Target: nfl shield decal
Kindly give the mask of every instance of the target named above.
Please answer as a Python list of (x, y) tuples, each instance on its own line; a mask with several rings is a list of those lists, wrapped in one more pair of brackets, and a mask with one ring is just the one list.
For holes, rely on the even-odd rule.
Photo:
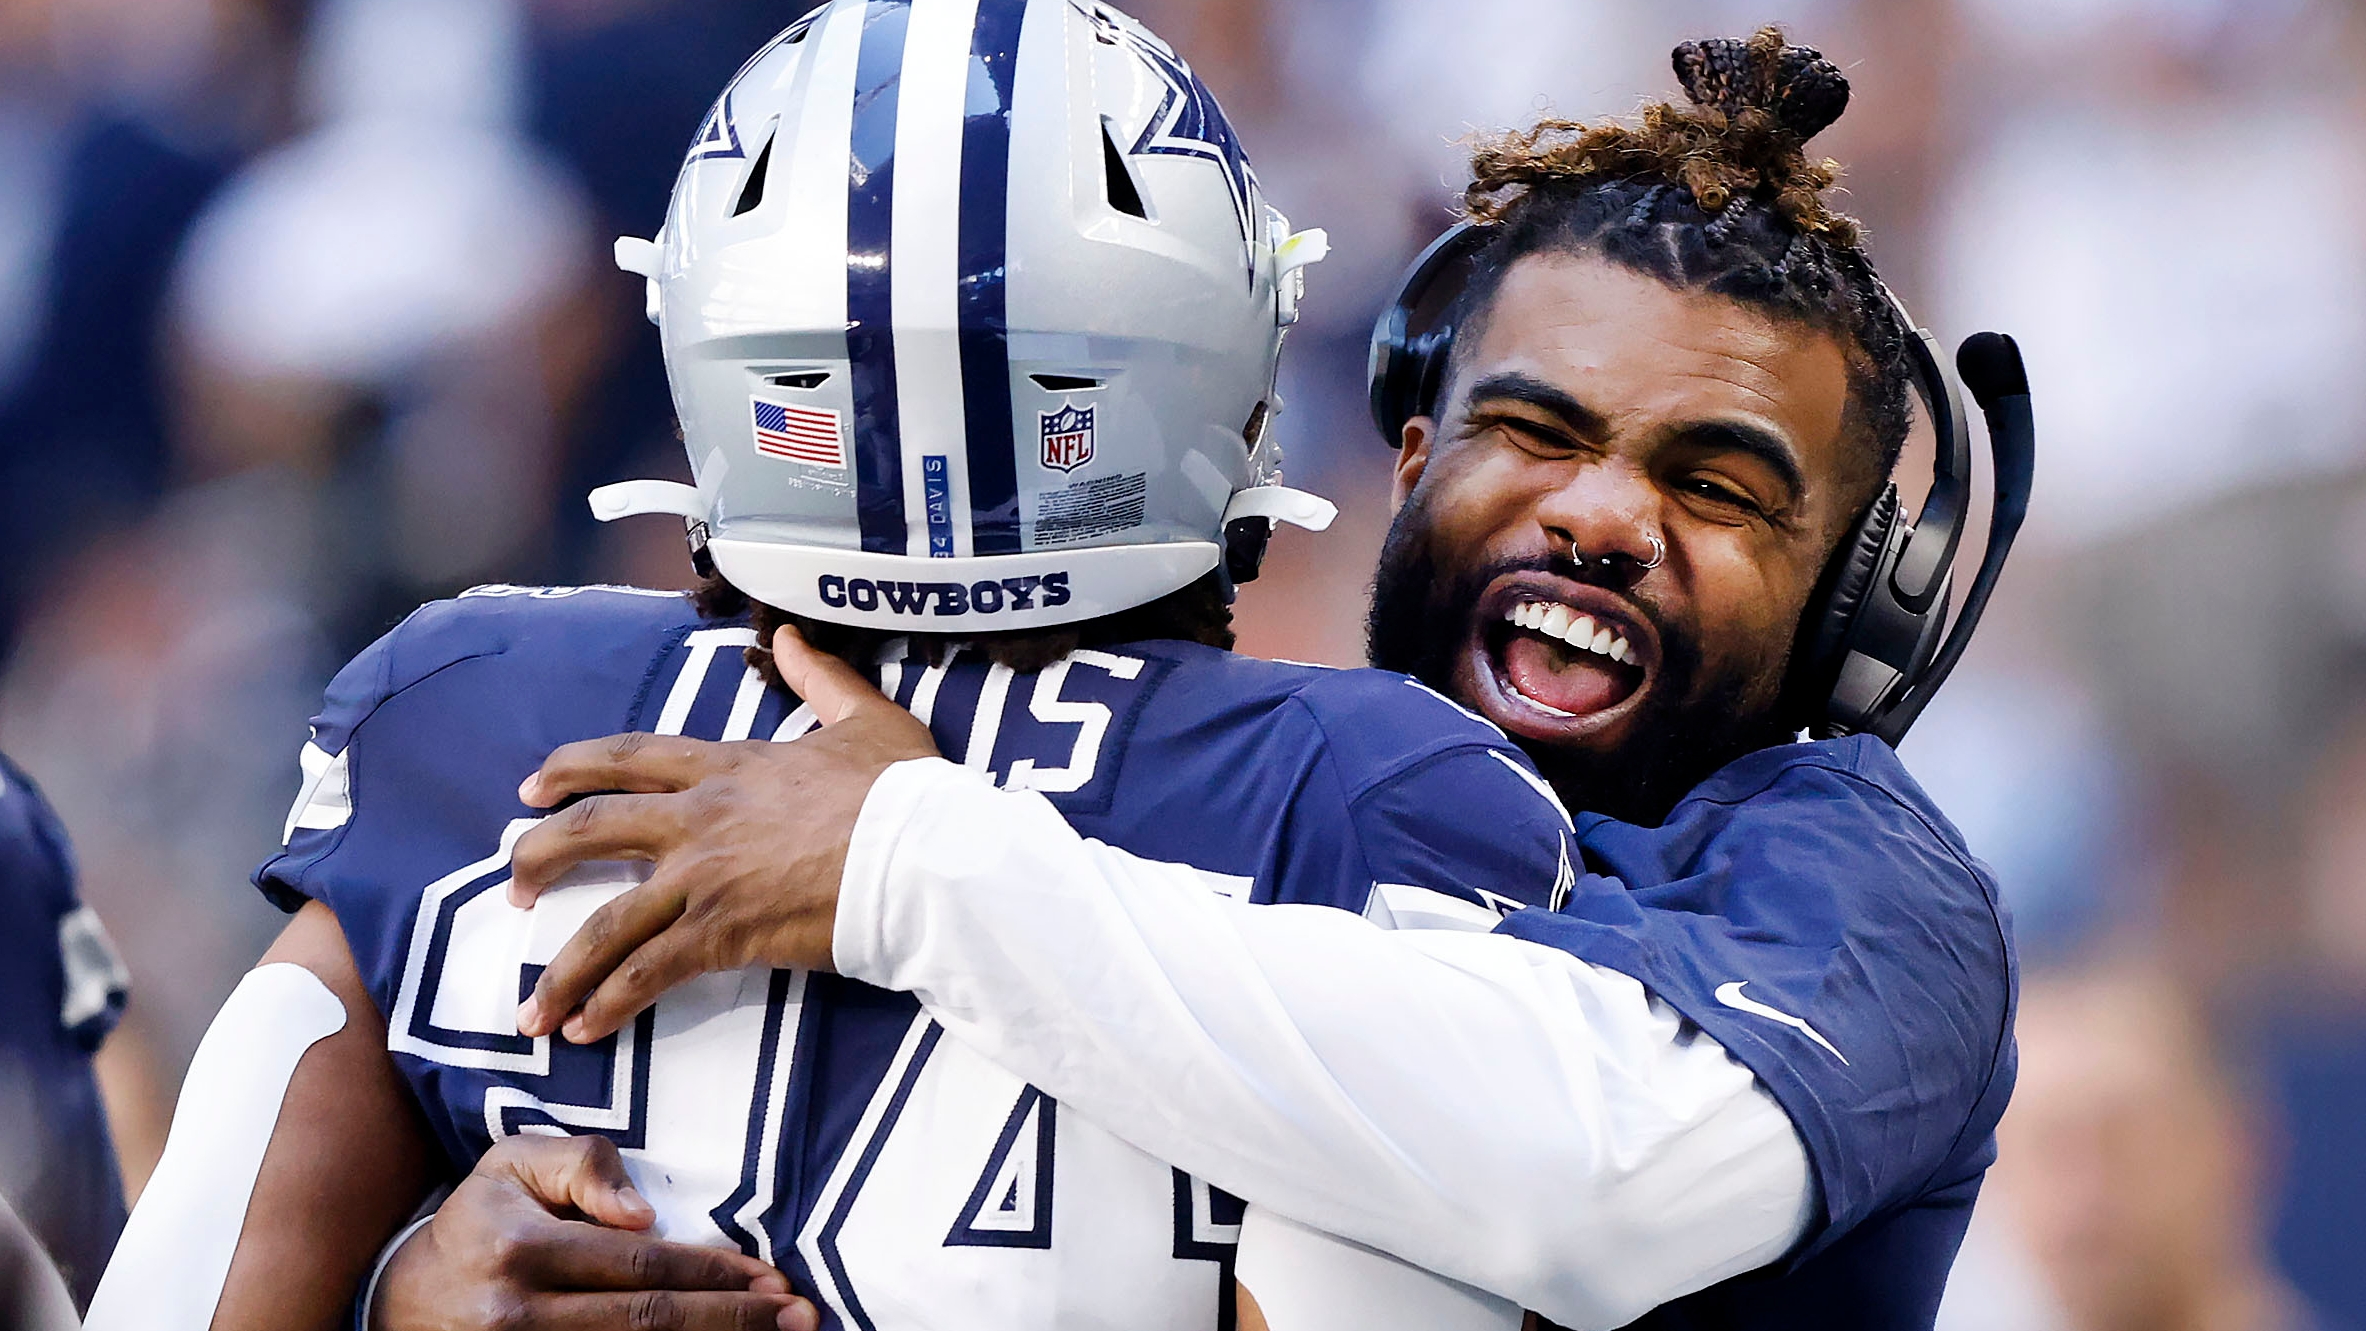
[(1064, 407), (1057, 412), (1039, 413), (1041, 428), (1041, 462), (1044, 467), (1068, 473), (1092, 461), (1095, 450), (1095, 408)]

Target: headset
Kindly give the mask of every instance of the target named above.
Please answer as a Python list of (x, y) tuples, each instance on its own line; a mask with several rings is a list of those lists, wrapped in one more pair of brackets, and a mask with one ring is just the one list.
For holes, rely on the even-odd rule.
[[(1803, 616), (1786, 690), (1806, 708), (1809, 728), (1818, 738), (1863, 733), (1896, 746), (1958, 663), (1986, 607), (2027, 511), (2034, 468), (2034, 427), (2025, 368), (2015, 341), (2000, 332), (1977, 333), (1958, 349), (1957, 370), (1985, 417), (1996, 472), (1986, 550), (1951, 629), (1947, 626), (1955, 557), (1969, 520), (1972, 465), (1967, 423), (1955, 384), (1942, 367), (1938, 342), (1885, 286), (1880, 291), (1907, 332), (1907, 354), (1937, 442), (1934, 483), (1918, 517), (1905, 522), (1895, 484), (1889, 484), (1835, 551)], [(1400, 445), (1405, 422), (1434, 409), (1454, 338), (1453, 309), (1475, 259), (1494, 233), (1482, 225), (1464, 221), (1437, 238), (1416, 258), (1374, 329), (1368, 370), (1372, 418), (1391, 447)]]

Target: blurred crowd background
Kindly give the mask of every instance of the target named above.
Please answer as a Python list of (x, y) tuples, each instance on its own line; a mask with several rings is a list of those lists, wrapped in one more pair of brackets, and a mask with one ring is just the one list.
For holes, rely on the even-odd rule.
[[(1130, 7), (1194, 62), (1238, 124), (1273, 201), (1334, 237), (1286, 359), (1290, 476), (1341, 501), (1346, 519), (1328, 536), (1287, 535), (1242, 606), (1247, 651), (1354, 664), (1390, 460), (1362, 414), (1365, 334), (1404, 261), (1446, 221), (1470, 133), (1552, 113), (1595, 117), (1672, 93), (1671, 44), (1779, 20), (1848, 69), (1855, 107), (1825, 139), (1887, 277), (1945, 340), (2003, 327), (2026, 348), (2040, 420), (2039, 490), (2030, 530), (1970, 660), (1904, 747), (1909, 764), (1997, 870), (2018, 916), (2026, 971), (2022, 1088), (1943, 1322), (1954, 1331), (2366, 1327), (2366, 373), (2366, 5), (2314, 0), (1139, 0)], [(243, 880), (279, 839), (306, 719), (333, 669), (418, 602), (485, 581), (686, 583), (690, 567), (667, 523), (594, 527), (582, 496), (610, 479), (684, 474), (639, 282), (607, 266), (609, 239), (655, 232), (680, 155), (721, 83), (801, 0), (0, 0), (0, 745), (43, 782), (79, 846), (84, 889), (129, 960), (134, 999), (102, 1068), (134, 1189), (159, 1151), (178, 1077), (217, 1004), (281, 923)]]

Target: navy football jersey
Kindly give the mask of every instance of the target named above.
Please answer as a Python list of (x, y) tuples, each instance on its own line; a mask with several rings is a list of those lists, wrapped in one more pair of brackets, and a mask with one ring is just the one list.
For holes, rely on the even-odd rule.
[(1655, 1309), (1634, 1331), (1887, 1331), (1930, 1326), (1994, 1146), (1994, 1130), (2013, 1087), (2015, 972), (2009, 924), (1994, 881), (1884, 743), (1862, 736), (1753, 752), (1711, 776), (1654, 829), (1579, 813), (1580, 875), (1561, 910), (1514, 913), (1498, 928), (1634, 977), (1716, 1040), (1770, 1090), (1802, 1136), (1817, 1185), (1817, 1209), (1805, 1239), (1783, 1262)]
[(55, 1258), (79, 1302), (88, 1303), (125, 1220), (124, 1203), (112, 1145), (92, 1066), (93, 1055), (123, 1010), (127, 992), (124, 971), (94, 913), (77, 901), (72, 864), (63, 830), (28, 778), (0, 757), (0, 1189)]
[[(1240, 1204), (1120, 1142), (946, 1037), (911, 998), (822, 974), (761, 970), (705, 976), (677, 988), (616, 1036), (588, 1047), (518, 1036), (513, 1013), (549, 959), (591, 911), (645, 877), (641, 865), (587, 865), (525, 912), (502, 893), (514, 841), (542, 815), (517, 803), (515, 788), (558, 744), (633, 729), (706, 738), (792, 740), (815, 726), (812, 710), (764, 684), (742, 659), (755, 635), (744, 624), (701, 620), (683, 596), (620, 589), (485, 589), (421, 610), (339, 674), (304, 752), (305, 787), (290, 818), (287, 848), (258, 871), (257, 884), (285, 908), (318, 899), (334, 910), (389, 1029), (390, 1049), (458, 1171), (510, 1133), (600, 1133), (614, 1139), (673, 1239), (739, 1246), (818, 1292), (827, 1327), (1213, 1327), (1225, 1320)], [(1048, 797), (1081, 833), (1142, 856), (1191, 865), (1209, 890), (1248, 900), (1326, 904), (1387, 922), (1491, 928), (1507, 909), (1552, 903), (1573, 878), (1568, 819), (1520, 754), (1491, 727), (1403, 676), (1277, 664), (1164, 640), (1076, 652), (1036, 674), (1018, 674), (971, 654), (880, 664), (879, 684), (930, 725), (947, 758)]]

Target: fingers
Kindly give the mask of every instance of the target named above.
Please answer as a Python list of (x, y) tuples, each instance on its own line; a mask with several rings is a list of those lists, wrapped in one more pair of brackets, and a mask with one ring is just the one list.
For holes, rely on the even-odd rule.
[(518, 798), (530, 807), (550, 807), (573, 795), (600, 792), (665, 793), (689, 788), (705, 777), (730, 768), (732, 745), (640, 732), (629, 732), (564, 745), (550, 753), (541, 768), (521, 785)]
[(786, 1294), (785, 1280), (777, 1271), (738, 1251), (662, 1241), (644, 1234), (576, 1222), (555, 1220), (508, 1240), (496, 1258), (504, 1277), (527, 1288), (557, 1291), (653, 1291)]
[[(786, 685), (812, 707), (824, 727), (840, 726), (864, 731), (860, 741), (871, 752), (890, 759), (933, 756), (939, 752), (928, 727), (879, 691), (864, 676), (838, 658), (814, 650), (793, 627), (783, 625), (773, 638), (774, 662)], [(860, 717), (860, 726), (845, 726)]]
[(582, 1003), (582, 1010), (567, 1020), (562, 1029), (568, 1041), (583, 1045), (609, 1036), (675, 986), (717, 966), (702, 965), (694, 943), (684, 938), (679, 926), (650, 939), (613, 968)]
[(824, 726), (835, 724), (869, 707), (894, 707), (894, 703), (845, 662), (811, 647), (793, 627), (785, 625), (776, 630), (772, 644), (775, 665), (787, 687), (812, 708)]
[(480, 1161), (476, 1173), (511, 1179), (545, 1210), (555, 1215), (568, 1206), (606, 1225), (636, 1230), (645, 1228), (654, 1220), (654, 1211), (632, 1182), (614, 1145), (605, 1137), (593, 1136), (561, 1138), (532, 1135), (507, 1138), (497, 1143)]
[(580, 863), (602, 860), (654, 858), (657, 852), (682, 837), (684, 810), (674, 797), (660, 794), (592, 795), (545, 819), (521, 836), (513, 850), (509, 902), (523, 909), (566, 872)]
[[(405, 1245), (378, 1303), (382, 1313), (407, 1278), (413, 1287), (404, 1294), (410, 1317), (389, 1324), (424, 1325), (416, 1315), (431, 1308), (442, 1318), (433, 1324), (567, 1329), (631, 1327), (683, 1331), (815, 1331), (819, 1316), (808, 1302), (792, 1297), (785, 1274), (739, 1251), (663, 1241), (644, 1231), (655, 1215), (633, 1187), (616, 1147), (606, 1139), (527, 1136), (497, 1141), (415, 1244)], [(570, 1218), (578, 1212), (601, 1224)]]
[[(535, 1039), (550, 1033), (594, 991), (682, 915), (687, 896), (674, 878), (661, 873), (596, 909), (559, 950), (537, 980), (535, 989), (516, 1014), (519, 1033)], [(641, 992), (643, 973), (636, 969), (624, 991)], [(663, 991), (650, 989), (642, 1007)], [(569, 1025), (568, 1039), (585, 1042)], [(623, 1013), (617, 1024), (639, 1010), (637, 1006)], [(626, 995), (620, 992), (610, 995), (611, 1005)], [(611, 1027), (590, 1039), (603, 1038)]]
[(539, 1331), (612, 1331), (627, 1327), (643, 1331), (812, 1331), (820, 1322), (811, 1304), (785, 1294), (646, 1291), (632, 1292), (561, 1294), (539, 1299), (532, 1311), (513, 1319), (513, 1324)]

